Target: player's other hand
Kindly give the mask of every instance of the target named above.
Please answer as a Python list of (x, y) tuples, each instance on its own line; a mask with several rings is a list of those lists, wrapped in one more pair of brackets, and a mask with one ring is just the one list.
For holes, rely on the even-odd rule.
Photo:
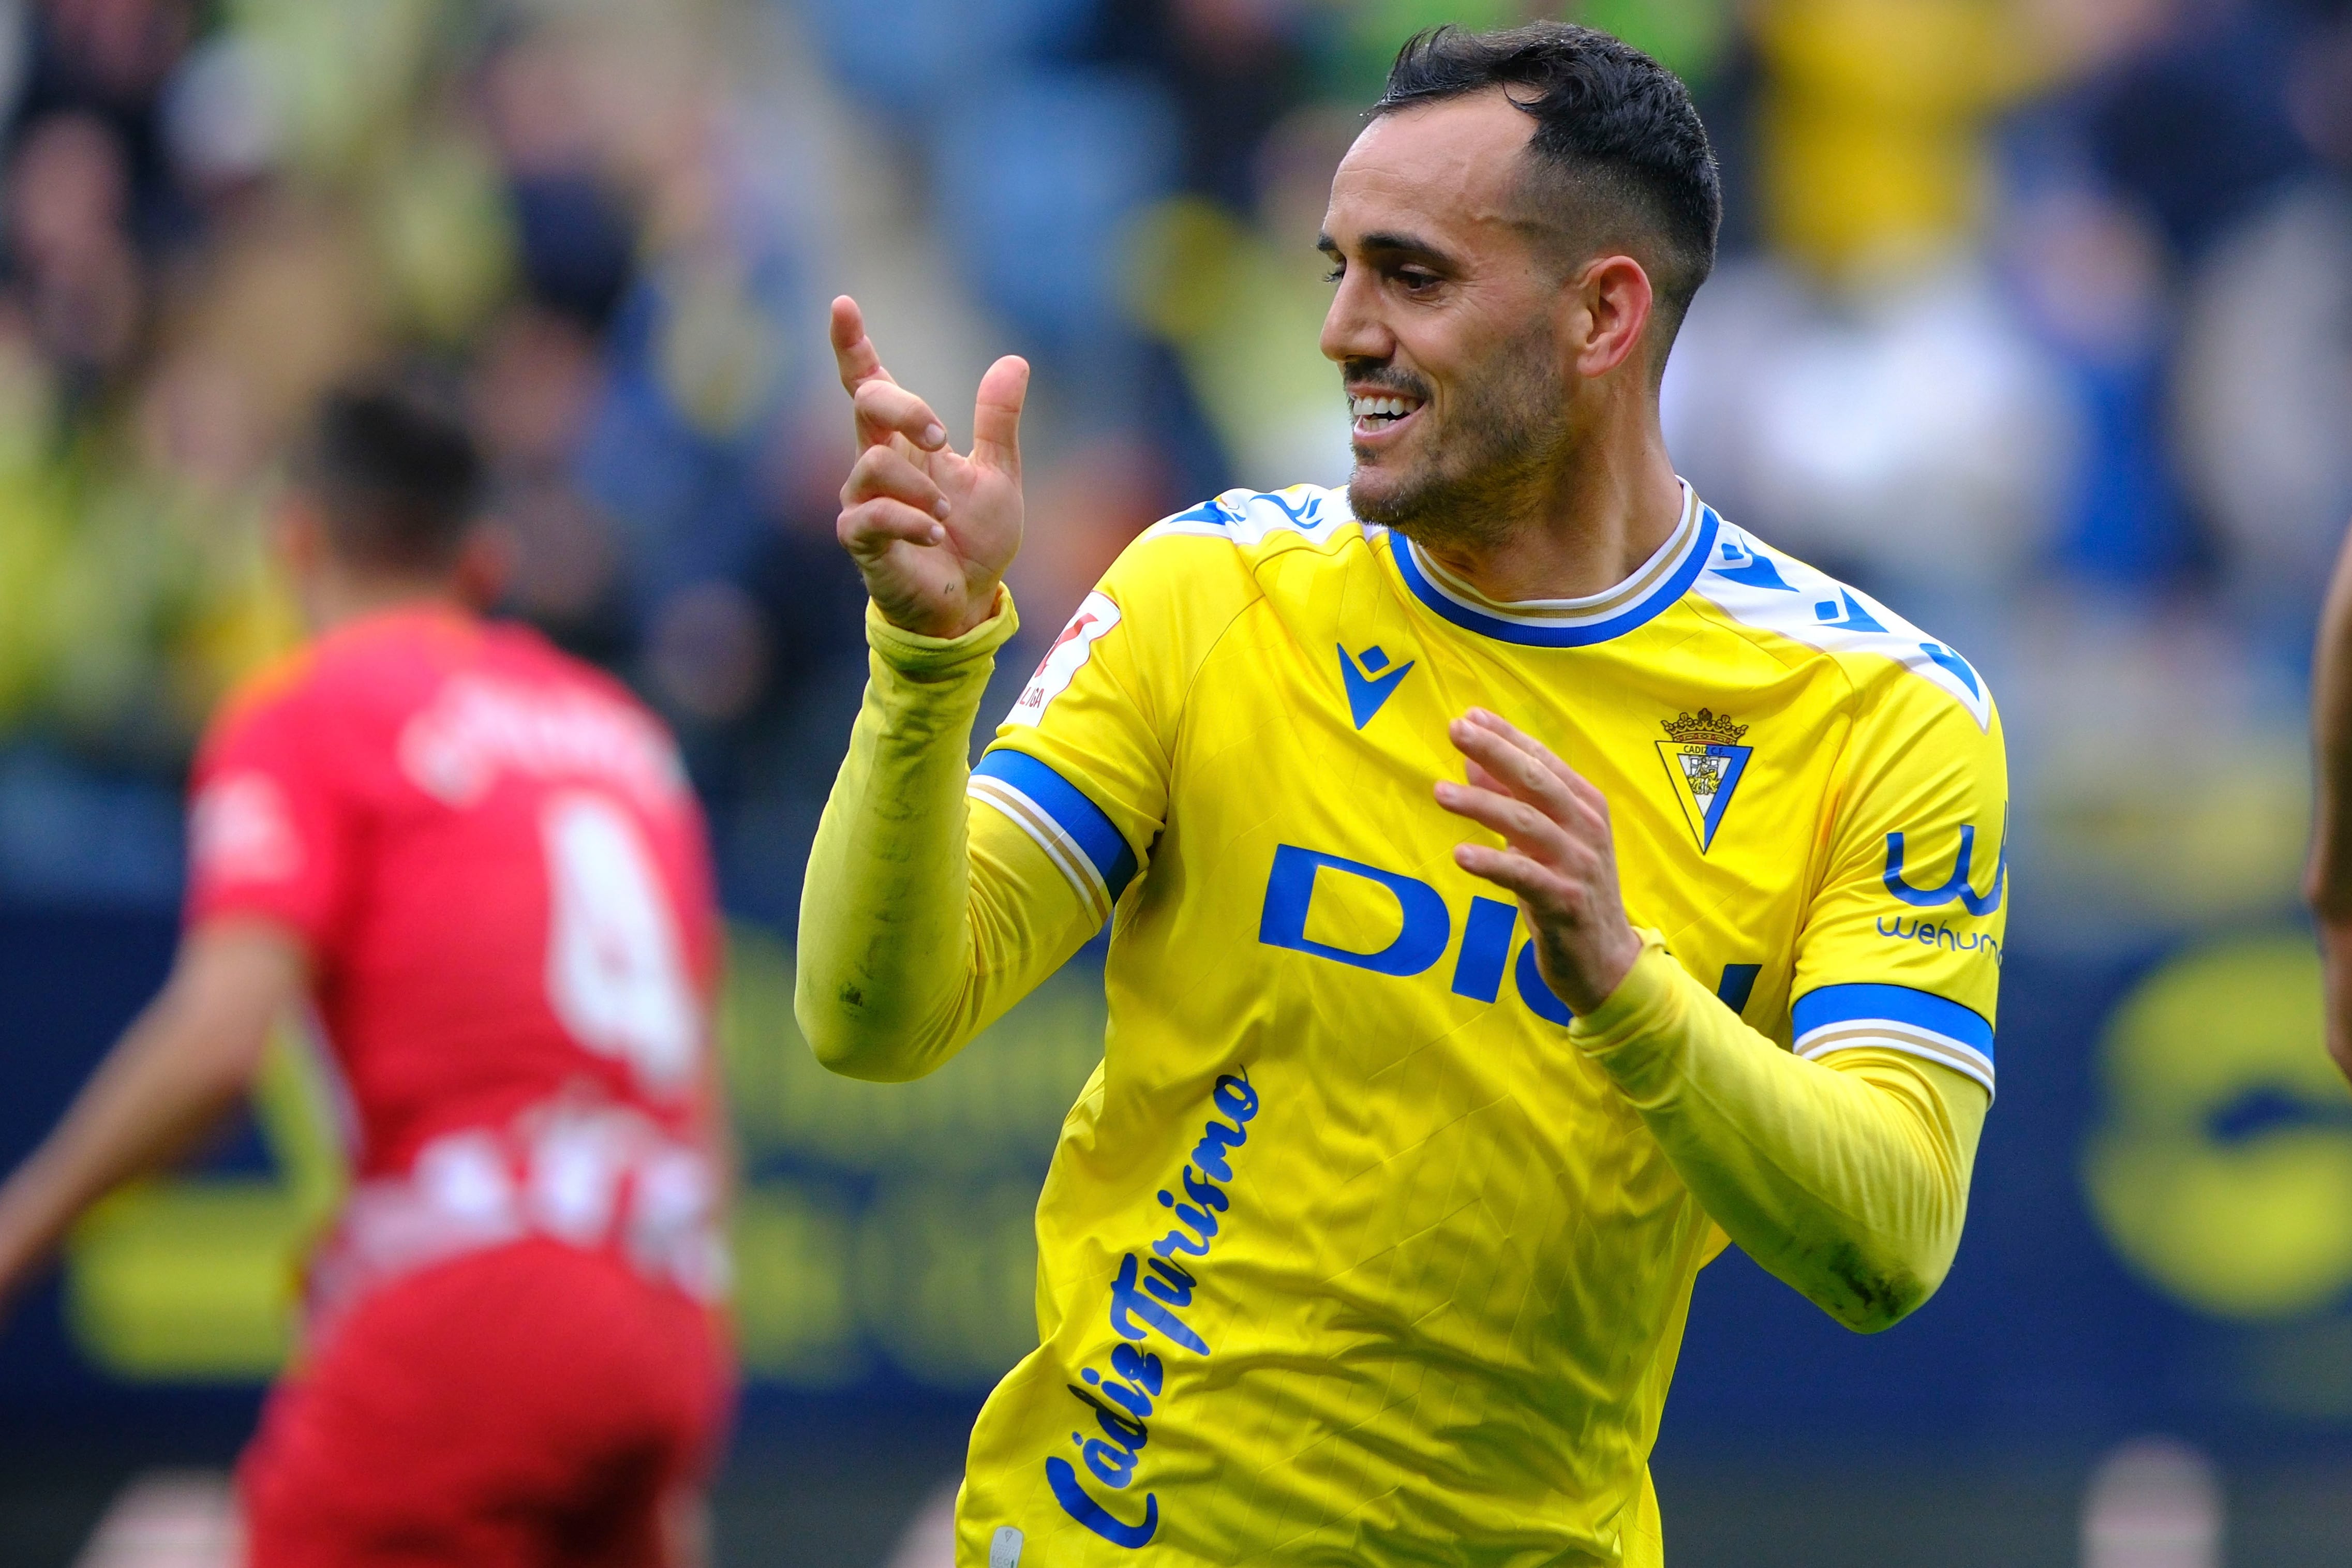
[(971, 453), (961, 455), (949, 447), (943, 424), (922, 399), (897, 384), (878, 359), (856, 301), (842, 296), (831, 307), (831, 338), (843, 385), (852, 399), (858, 455), (842, 492), (836, 536), (856, 563), (882, 616), (902, 630), (940, 637), (958, 637), (994, 613), (1002, 575), (1017, 552), (1024, 528), (1017, 429), (1031, 371), (1026, 361), (1010, 355), (994, 361), (979, 384)]
[(1572, 1012), (1587, 1016), (1615, 990), (1640, 955), (1641, 944), (1623, 911), (1607, 801), (1601, 792), (1537, 741), (1496, 715), (1475, 707), (1449, 726), (1449, 739), (1465, 756), (1467, 784), (1438, 781), (1434, 797), (1445, 809), (1490, 829), (1506, 841), (1501, 849), (1480, 843), (1460, 843), (1454, 852), (1457, 865), (1516, 894), (1532, 927), (1539, 972), (1551, 989)]
[(2325, 977), (2325, 1040), (2330, 1055), (2347, 1078), (2352, 1080), (2352, 921), (2322, 913), (2316, 924)]

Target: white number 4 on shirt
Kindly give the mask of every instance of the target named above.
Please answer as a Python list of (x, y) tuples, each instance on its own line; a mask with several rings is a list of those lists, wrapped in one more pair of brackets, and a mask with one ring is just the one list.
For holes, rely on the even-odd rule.
[(549, 872), (550, 925), (546, 980), (550, 1000), (558, 1019), (580, 1044), (593, 1052), (627, 1061), (648, 1090), (677, 1091), (693, 1073), (699, 1034), (697, 1002), (684, 967), (675, 918), (636, 824), (618, 805), (602, 796), (575, 791), (557, 796), (544, 807), (541, 824)]

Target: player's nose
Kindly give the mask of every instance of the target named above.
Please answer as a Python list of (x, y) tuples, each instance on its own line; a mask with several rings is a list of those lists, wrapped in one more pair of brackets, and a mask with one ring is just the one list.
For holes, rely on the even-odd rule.
[(1355, 361), (1384, 361), (1393, 353), (1393, 339), (1379, 317), (1377, 294), (1367, 277), (1360, 272), (1341, 278), (1334, 296), (1320, 333), (1319, 347), (1326, 359), (1343, 365)]

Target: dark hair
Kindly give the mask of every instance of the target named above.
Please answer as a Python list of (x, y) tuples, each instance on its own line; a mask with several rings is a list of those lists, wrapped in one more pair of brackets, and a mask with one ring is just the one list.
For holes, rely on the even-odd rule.
[(320, 402), (310, 439), (296, 463), (297, 477), (319, 501), (334, 551), (358, 567), (406, 572), (437, 572), (452, 565), (473, 523), (482, 479), (482, 460), (453, 402), (412, 381), (388, 379), (347, 384), (327, 392)]
[(1535, 162), (1528, 194), (1546, 206), (1571, 209), (1557, 215), (1577, 238), (1605, 239), (1591, 230), (1595, 216), (1631, 216), (1659, 242), (1654, 286), (1671, 308), (1670, 330), (1712, 269), (1722, 207), (1717, 162), (1685, 85), (1652, 57), (1603, 32), (1573, 24), (1546, 21), (1481, 34), (1447, 25), (1415, 35), (1399, 52), (1371, 117), (1498, 87), (1537, 123), (1528, 148)]

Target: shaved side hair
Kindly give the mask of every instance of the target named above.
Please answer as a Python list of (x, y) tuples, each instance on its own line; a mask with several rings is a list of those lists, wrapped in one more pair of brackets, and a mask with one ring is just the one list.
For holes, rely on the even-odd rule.
[(1370, 118), (1497, 88), (1535, 122), (1519, 189), (1527, 225), (1568, 270), (1605, 248), (1622, 247), (1650, 273), (1663, 339), (1657, 364), (1714, 262), (1722, 209), (1719, 172), (1704, 126), (1683, 82), (1654, 58), (1603, 32), (1568, 23), (1542, 22), (1478, 34), (1450, 25), (1419, 33), (1401, 49)]

